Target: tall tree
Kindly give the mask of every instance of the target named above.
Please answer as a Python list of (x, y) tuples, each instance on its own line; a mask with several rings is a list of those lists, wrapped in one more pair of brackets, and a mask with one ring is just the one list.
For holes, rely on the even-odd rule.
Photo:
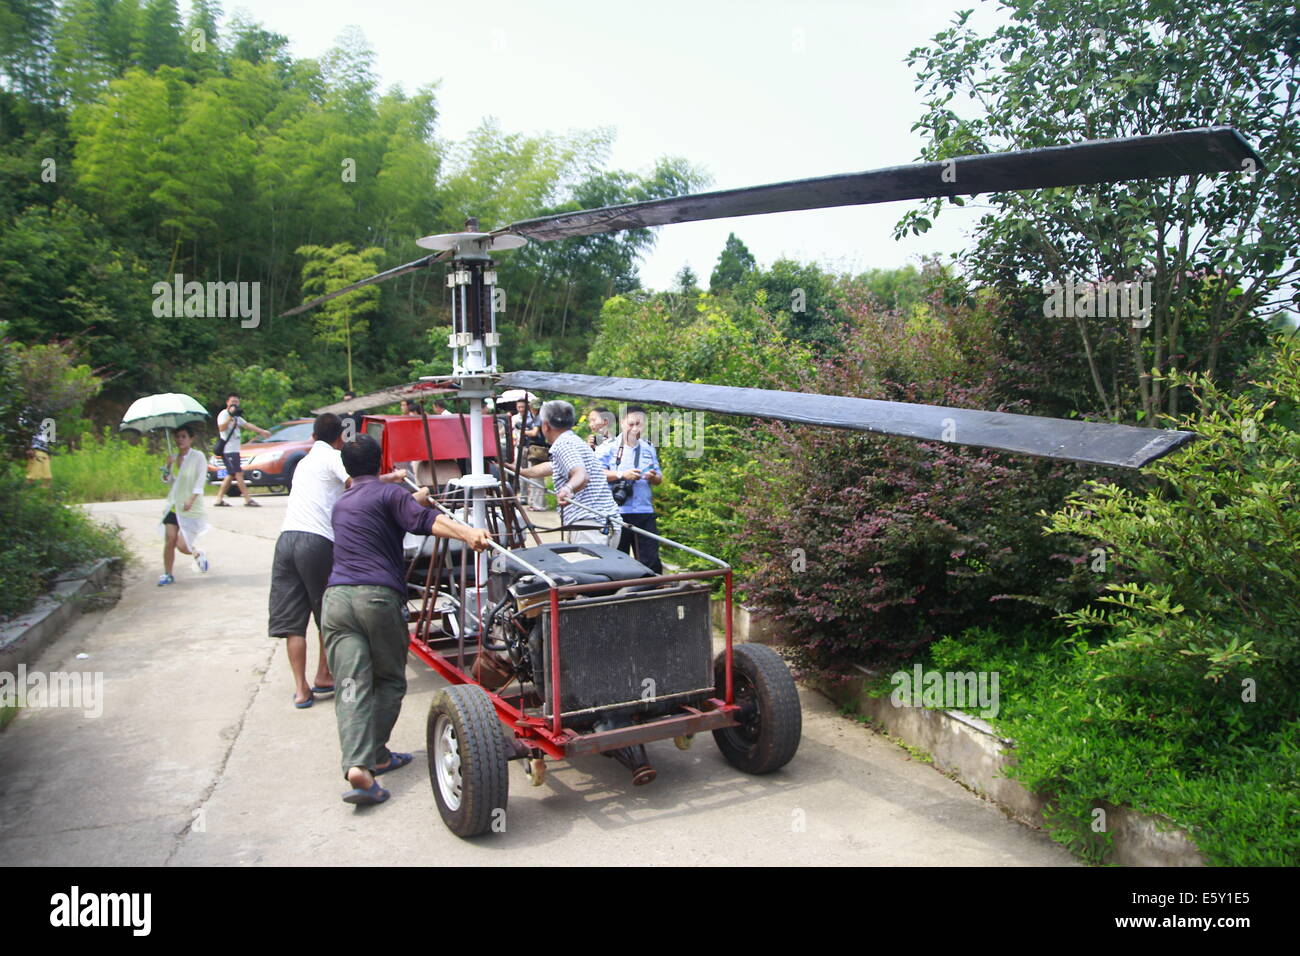
[(180, 15), (175, 0), (147, 0), (136, 18), (136, 27), (133, 37), (134, 64), (150, 73), (162, 66), (180, 67), (187, 64), (188, 45), (182, 40)]
[(730, 233), (710, 278), (710, 291), (716, 294), (732, 289), (750, 272), (756, 268), (756, 260), (742, 241), (734, 233)]
[(0, 75), (5, 81), (4, 85), (27, 99), (44, 103), (53, 99), (50, 74), (53, 51), (53, 29), (56, 13), (54, 0), (0, 0)]
[[(1173, 366), (1214, 374), (1244, 357), (1246, 346), (1262, 340), (1265, 316), (1289, 302), (1297, 304), (1300, 242), (1300, 122), (1300, 13), (1294, 5), (1215, 0), (1189, 6), (1169, 0), (1118, 0), (1101, 5), (1074, 0), (1002, 0), (1011, 22), (982, 37), (966, 24), (970, 11), (959, 13), (951, 27), (908, 55), (927, 100), (917, 127), (927, 136), (923, 159), (939, 160), (971, 154), (1219, 125), (1235, 126), (1264, 156), (1268, 172), (1246, 166), (1237, 173), (997, 194), (975, 230), (974, 272), (1037, 313), (1022, 317), (1022, 325), (1067, 324), (1077, 334), (1097, 410), (1114, 419), (1153, 421), (1159, 412), (1177, 413), (1180, 389), (1167, 387), (1158, 375)], [(1099, 316), (1085, 307), (1055, 318), (1043, 296), (1072, 282), (1129, 281), (1150, 283), (1149, 312), (1135, 321), (1128, 315)], [(904, 217), (896, 233), (925, 231), (946, 204), (936, 199)]]
[[(305, 296), (316, 296), (336, 290), (378, 271), (382, 248), (369, 248), (358, 252), (348, 243), (340, 243), (328, 248), (309, 245), (297, 248), (297, 253), (306, 259), (303, 268), (303, 290)], [(366, 333), (368, 323), (367, 316), (378, 308), (381, 291), (374, 286), (367, 286), (331, 300), (319, 307), (315, 323), (321, 339), (328, 344), (344, 344), (347, 357), (347, 388), (353, 390), (353, 339)]]

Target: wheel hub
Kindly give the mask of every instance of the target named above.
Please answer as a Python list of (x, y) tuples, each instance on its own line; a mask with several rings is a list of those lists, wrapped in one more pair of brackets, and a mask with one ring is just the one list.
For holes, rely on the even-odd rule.
[(434, 762), (439, 790), (443, 800), (449, 810), (454, 811), (459, 809), (462, 796), (463, 781), (461, 773), (461, 758), (459, 752), (459, 744), (452, 721), (445, 714), (439, 716), (435, 729), (435, 747)]

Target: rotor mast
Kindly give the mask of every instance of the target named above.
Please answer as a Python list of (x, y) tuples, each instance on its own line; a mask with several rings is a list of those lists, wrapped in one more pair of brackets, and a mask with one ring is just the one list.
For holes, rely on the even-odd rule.
[[(470, 506), (464, 519), (475, 528), (488, 528), (486, 498), (487, 489), (498, 484), (498, 479), (486, 473), (483, 436), (484, 400), (493, 394), (498, 369), (498, 351), (500, 340), (496, 316), (504, 312), (503, 299), (496, 291), (497, 278), (490, 252), (520, 247), (527, 241), (515, 235), (494, 235), (478, 231), (477, 219), (468, 218), (464, 232), (430, 236), (417, 240), (420, 247), (452, 252), (446, 281), (451, 300), (452, 329), (447, 343), (452, 353), (452, 375), (459, 387), (458, 396), (469, 401), (470, 473), (449, 482), (452, 486), (469, 491)], [(469, 615), (481, 605), (486, 606), (486, 595), (470, 595), (465, 624), (475, 633), (479, 625)], [(487, 581), (487, 552), (475, 555), (476, 581)]]

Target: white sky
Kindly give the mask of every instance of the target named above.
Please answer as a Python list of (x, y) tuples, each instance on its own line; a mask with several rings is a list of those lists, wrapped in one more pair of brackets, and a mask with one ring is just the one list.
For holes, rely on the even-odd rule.
[[(1003, 18), (1000, 10), (974, 0), (860, 0), (853, 2), (770, 0), (659, 0), (653, 3), (501, 0), (478, 4), (399, 0), (248, 0), (228, 2), (227, 14), (239, 9), (290, 39), (293, 55), (319, 57), (348, 25), (359, 26), (374, 50), (382, 85), (400, 84), (408, 93), (424, 83), (439, 81), (440, 136), (459, 140), (486, 116), (496, 116), (505, 130), (530, 133), (610, 126), (617, 131), (610, 167), (646, 171), (659, 155), (681, 155), (710, 173), (715, 190), (877, 168), (916, 160), (921, 138), (910, 130), (922, 110), (905, 54), (949, 25), (957, 8), (977, 7), (971, 22), (983, 31)], [(705, 285), (728, 233), (734, 230), (764, 266), (783, 255), (845, 271), (899, 266), (932, 252), (953, 253), (967, 245), (965, 234), (976, 218), (977, 206), (949, 209), (926, 235), (894, 242), (891, 227), (911, 204), (895, 203), (664, 226), (640, 270), (645, 286), (662, 290), (687, 261)]]

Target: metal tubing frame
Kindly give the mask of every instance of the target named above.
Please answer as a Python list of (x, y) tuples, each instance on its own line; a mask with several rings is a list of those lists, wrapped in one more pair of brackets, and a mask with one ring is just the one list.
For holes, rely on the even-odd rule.
[[(523, 709), (522, 684), (519, 707), (484, 686), (501, 722), (513, 731), (515, 738), (559, 760), (570, 754), (594, 753), (616, 748), (737, 725), (733, 682), (732, 569), (725, 561), (664, 537), (633, 528), (664, 543), (719, 565), (716, 569), (632, 579), (640, 586), (719, 577), (724, 577), (725, 613), (725, 699), (708, 698), (704, 709), (683, 705), (684, 712), (608, 731), (582, 734), (563, 727), (563, 715), (558, 704), (561, 698), (559, 639), (560, 596), (611, 591), (629, 586), (627, 579), (581, 585), (560, 585), (557, 581), (513, 552), (490, 540), (489, 547), (547, 583), (550, 618), (551, 694), (557, 706), (549, 721), (527, 715)], [(410, 635), (410, 651), (452, 684), (482, 684), (457, 666), (415, 633)], [(429, 502), (451, 521), (466, 524), (433, 497)], [(607, 519), (582, 503), (575, 501), (580, 508)], [(482, 653), (483, 634), (476, 654)]]

